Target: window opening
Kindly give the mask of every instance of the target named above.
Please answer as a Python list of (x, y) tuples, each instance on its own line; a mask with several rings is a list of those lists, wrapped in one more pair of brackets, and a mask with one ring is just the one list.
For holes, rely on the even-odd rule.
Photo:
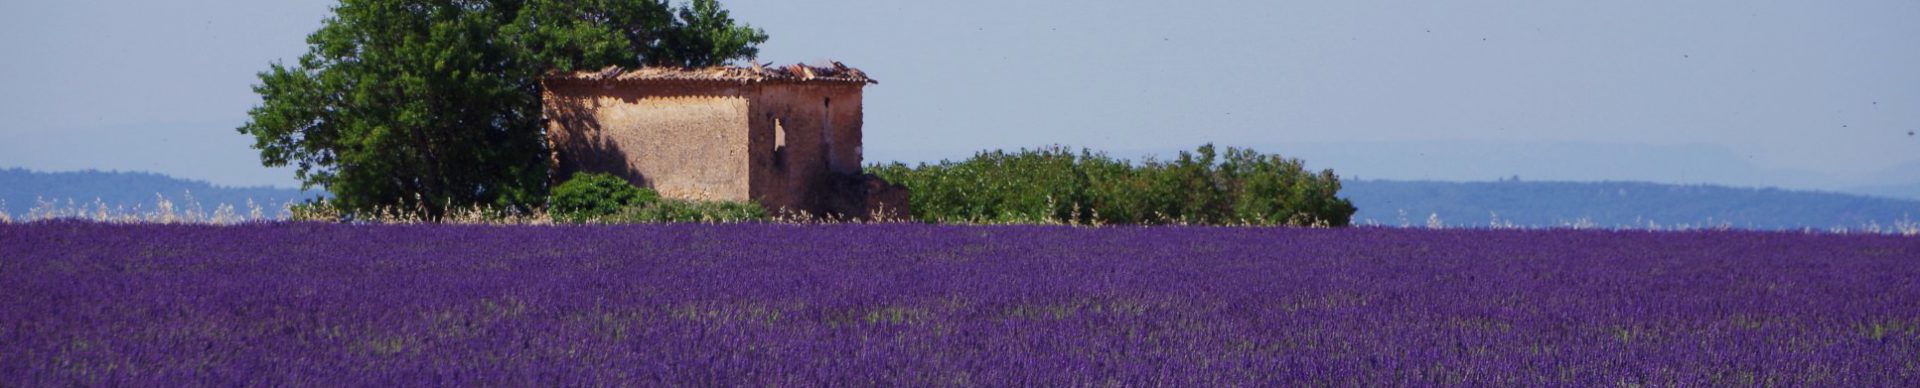
[(772, 164), (776, 167), (784, 166), (785, 159), (786, 137), (786, 132), (780, 119), (773, 119), (773, 126), (774, 138), (772, 152)]
[(822, 123), (821, 129), (825, 151), (823, 155), (826, 160), (826, 166), (829, 171), (840, 172), (836, 165), (835, 148), (833, 133), (831, 102), (831, 98), (824, 98), (823, 102)]

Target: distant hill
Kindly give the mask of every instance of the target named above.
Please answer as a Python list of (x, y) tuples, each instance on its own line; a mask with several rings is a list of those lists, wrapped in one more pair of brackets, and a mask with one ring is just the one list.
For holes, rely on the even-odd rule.
[(1900, 199), (1905, 199), (1920, 200), (1920, 183), (1911, 183), (1902, 185), (1888, 185), (1861, 187), (1848, 190), (1849, 192)]
[(1835, 193), (1697, 185), (1678, 185), (1626, 182), (1528, 182), (1518, 181), (1476, 182), (1382, 181), (1345, 181), (1342, 194), (1360, 207), (1354, 222), (1396, 225), (1406, 224), (1425, 225), (1429, 216), (1436, 214), (1448, 226), (1490, 225), (1496, 215), (1498, 220), (1521, 226), (1564, 226), (1585, 220), (1599, 227), (1646, 226), (1651, 222), (1666, 227), (1685, 224), (1692, 226), (1727, 225), (1750, 229), (1857, 228), (1872, 224), (1888, 226), (1903, 220), (1920, 220), (1920, 201)]
[(321, 196), (321, 192), (271, 187), (233, 187), (217, 186), (203, 181), (185, 180), (154, 173), (89, 171), (67, 172), (38, 172), (16, 168), (0, 169), (0, 210), (17, 217), (26, 214), (44, 201), (58, 201), (65, 208), (69, 201), (93, 210), (96, 199), (112, 209), (154, 209), (162, 196), (181, 209), (197, 204), (209, 212), (225, 203), (245, 213), (249, 199), (260, 206), (268, 216), (277, 217), (285, 204)]

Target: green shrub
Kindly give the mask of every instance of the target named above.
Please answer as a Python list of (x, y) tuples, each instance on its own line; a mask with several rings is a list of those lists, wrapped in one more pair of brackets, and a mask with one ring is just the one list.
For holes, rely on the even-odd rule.
[(1221, 154), (1210, 144), (1191, 152), (1181, 152), (1171, 161), (1150, 160), (1137, 164), (1085, 149), (1076, 152), (1065, 147), (980, 152), (966, 161), (908, 166), (899, 163), (871, 166), (869, 171), (888, 181), (904, 185), (910, 188), (913, 217), (934, 222), (1167, 224), (1171, 223), (1346, 226), (1357, 209), (1348, 200), (1336, 197), (1341, 184), (1331, 170), (1309, 173), (1300, 160), (1229, 147)]
[(554, 188), (548, 204), (548, 211), (556, 222), (571, 222), (576, 223), (598, 220), (619, 214), (627, 208), (647, 205), (661, 200), (654, 190), (635, 187), (624, 179), (609, 174), (599, 173), (580, 173)]

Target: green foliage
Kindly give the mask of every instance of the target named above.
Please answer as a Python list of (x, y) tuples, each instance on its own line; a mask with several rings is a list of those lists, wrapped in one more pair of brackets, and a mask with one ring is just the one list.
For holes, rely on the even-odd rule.
[(606, 220), (610, 222), (634, 223), (691, 222), (726, 223), (770, 220), (769, 213), (762, 207), (754, 203), (717, 201), (713, 202), (664, 199), (626, 208), (618, 214)]
[(575, 175), (567, 181), (554, 187), (552, 196), (548, 203), (548, 212), (555, 221), (564, 222), (583, 222), (600, 219), (620, 213), (626, 208), (636, 206), (644, 206), (660, 200), (656, 191), (636, 187), (623, 179), (609, 174), (599, 173), (582, 173)]
[(254, 137), (264, 166), (294, 166), (305, 188), (322, 187), (332, 193), (331, 203), (351, 213), (382, 209), (417, 209), (427, 219), (439, 219), (450, 207), (491, 206), (526, 211), (537, 208), (547, 195), (547, 150), (542, 127), (538, 80), (541, 75), (617, 65), (708, 66), (753, 56), (767, 35), (747, 25), (737, 24), (713, 0), (698, 0), (675, 8), (660, 0), (342, 0), (320, 30), (308, 36), (309, 51), (293, 65), (275, 64), (259, 75), (262, 82), (253, 89), (263, 100), (238, 131)]
[(1357, 209), (1348, 200), (1337, 197), (1341, 185), (1330, 169), (1311, 174), (1301, 161), (1232, 147), (1221, 154), (1210, 144), (1166, 162), (1149, 160), (1138, 165), (1085, 149), (1077, 153), (1065, 147), (1049, 147), (1010, 153), (998, 150), (979, 153), (964, 162), (945, 161), (911, 167), (898, 163), (869, 167), (869, 171), (890, 182), (911, 188), (913, 217), (936, 222), (1050, 222), (1132, 224), (1165, 224), (1169, 223), (1346, 226)]
[(548, 211), (554, 221), (572, 223), (592, 222), (613, 223), (708, 222), (741, 222), (770, 219), (768, 212), (758, 204), (738, 202), (715, 202), (663, 199), (653, 190), (635, 187), (623, 179), (609, 174), (595, 173), (581, 173), (554, 188)]

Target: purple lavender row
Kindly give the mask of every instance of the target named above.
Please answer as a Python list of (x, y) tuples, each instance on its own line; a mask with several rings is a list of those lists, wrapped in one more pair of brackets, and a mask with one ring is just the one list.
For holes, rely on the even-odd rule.
[(237, 226), (125, 225), (55, 222), (0, 226), (0, 381), (25, 386), (70, 385), (823, 385), (1219, 386), (1224, 385), (1741, 385), (1920, 386), (1920, 238), (1757, 232), (1676, 232), (1352, 229), (979, 227), (912, 225), (673, 225), (524, 227), (271, 224)]

